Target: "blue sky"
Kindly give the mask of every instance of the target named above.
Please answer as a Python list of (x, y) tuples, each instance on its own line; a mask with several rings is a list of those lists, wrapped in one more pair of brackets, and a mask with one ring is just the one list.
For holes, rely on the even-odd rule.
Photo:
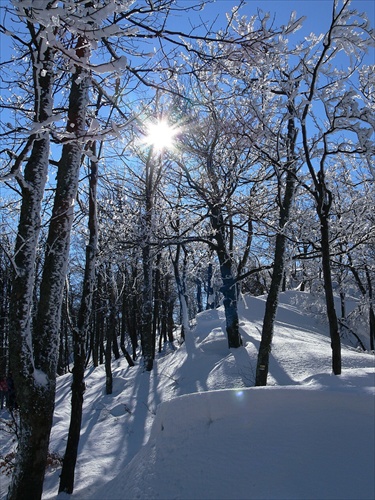
[[(328, 30), (330, 23), (332, 14), (333, 0), (245, 0), (245, 5), (241, 8), (241, 13), (249, 17), (257, 13), (258, 9), (271, 13), (271, 18), (274, 18), (274, 24), (275, 28), (287, 23), (290, 17), (291, 11), (296, 11), (298, 17), (306, 16), (303, 26), (294, 36), (294, 41), (298, 41), (312, 32), (316, 34), (324, 33)], [(168, 24), (168, 28), (183, 31), (199, 24), (199, 17), (208, 24), (216, 20), (216, 28), (225, 26), (225, 14), (231, 11), (233, 7), (239, 4), (241, 0), (213, 0), (210, 4), (206, 5), (202, 11), (197, 13), (191, 13), (187, 16), (182, 14), (174, 20)], [(350, 8), (356, 10), (361, 13), (365, 11), (373, 28), (375, 27), (375, 2), (372, 0), (352, 0)], [(375, 64), (375, 51), (373, 48), (370, 53), (366, 56), (364, 62), (367, 64)], [(196, 5), (200, 0), (178, 0), (182, 3), (186, 2), (187, 5)]]
[[(304, 23), (304, 27), (299, 33), (302, 37), (304, 33), (313, 32), (317, 34), (326, 31), (329, 25), (333, 0), (247, 0), (242, 10), (243, 14), (250, 16), (256, 13), (258, 9), (275, 14), (275, 27), (287, 22), (292, 11), (295, 10), (298, 17), (303, 16), (308, 16)], [(190, 13), (189, 16), (181, 15), (168, 25), (171, 29), (174, 23), (173, 29), (180, 30), (187, 26), (195, 25), (199, 20), (199, 16), (204, 20), (208, 22), (218, 18), (217, 26), (223, 25), (225, 20), (225, 13), (230, 12), (233, 7), (239, 4), (239, 0), (216, 0), (215, 2), (206, 6), (204, 10), (196, 14)], [(352, 0), (351, 7), (361, 12), (366, 12), (373, 27), (375, 26), (375, 2), (372, 0)], [(2, 35), (0, 38), (0, 61), (3, 61), (9, 55), (8, 46), (8, 40)], [(195, 5), (200, 1), (198, 0), (178, 0), (182, 3), (186, 1), (186, 4)], [(375, 53), (373, 50), (368, 63), (375, 63)], [(9, 3), (7, 0), (0, 0), (0, 7), (3, 7)], [(187, 18), (190, 18), (190, 23), (187, 23)], [(193, 19), (193, 15), (197, 20)]]
[[(332, 8), (333, 0), (247, 0), (243, 12), (250, 15), (256, 13), (258, 8), (276, 14), (276, 24), (283, 24), (289, 17), (290, 12), (295, 10), (299, 16), (308, 15), (307, 21), (312, 30), (324, 30), (328, 28)], [(375, 17), (375, 2), (372, 0), (352, 0), (351, 7), (361, 12), (366, 12), (373, 25)], [(230, 11), (232, 7), (239, 4), (239, 0), (217, 0), (213, 5), (206, 7), (205, 11), (220, 12), (224, 13)]]
[[(258, 9), (275, 14), (275, 25), (277, 26), (285, 23), (289, 18), (291, 11), (297, 11), (297, 17), (308, 16), (304, 24), (309, 33), (312, 31), (316, 33), (326, 31), (329, 25), (332, 10), (333, 0), (247, 0), (242, 12), (247, 15), (252, 15), (256, 13)], [(208, 13), (212, 20), (217, 13), (224, 18), (225, 13), (230, 11), (233, 7), (239, 4), (239, 0), (217, 0), (214, 4), (207, 6), (201, 15), (205, 19)], [(372, 0), (352, 0), (351, 8), (355, 9), (360, 12), (366, 12), (373, 27), (375, 24), (375, 2)]]

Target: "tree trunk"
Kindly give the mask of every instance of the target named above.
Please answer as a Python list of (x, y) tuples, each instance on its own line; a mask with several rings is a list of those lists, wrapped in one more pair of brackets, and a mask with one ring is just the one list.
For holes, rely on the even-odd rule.
[(136, 294), (132, 298), (132, 305), (130, 314), (129, 329), (129, 334), (131, 342), (132, 348), (132, 357), (134, 361), (137, 359), (138, 339), (138, 325), (140, 321), (139, 318), (140, 317), (139, 310), (139, 306)]
[(112, 394), (113, 390), (113, 379), (111, 365), (111, 353), (112, 333), (111, 333), (108, 328), (107, 332), (107, 336), (105, 352), (105, 362), (106, 384), (106, 394), (108, 395)]
[(133, 367), (135, 364), (133, 360), (127, 350), (125, 346), (125, 343), (121, 339), (120, 346), (121, 350), (130, 367)]
[(176, 249), (176, 254), (174, 259), (171, 251), (170, 254), (173, 266), (176, 284), (180, 306), (181, 326), (181, 335), (182, 341), (185, 341), (185, 336), (189, 329), (189, 324), (188, 305), (187, 296), (185, 290), (185, 283), (181, 277), (179, 268), (179, 264), (181, 249), (182, 248), (181, 244), (177, 244)]
[(197, 312), (199, 313), (203, 311), (202, 292), (202, 280), (198, 277), (195, 282), (196, 284), (196, 294)]
[(146, 246), (142, 249), (143, 265), (143, 287), (142, 300), (142, 323), (141, 338), (142, 352), (144, 360), (144, 364), (146, 371), (151, 371), (153, 366), (153, 353), (152, 322), (152, 267), (150, 246), (146, 243)]
[(337, 375), (341, 374), (341, 344), (337, 317), (334, 302), (334, 298), (332, 280), (330, 258), (329, 227), (328, 217), (324, 214), (320, 214), (321, 234), (321, 242), (322, 260), (323, 276), (327, 313), (331, 341), (332, 355), (332, 369), (334, 374)]
[(118, 342), (117, 329), (117, 321), (116, 306), (112, 304), (111, 308), (109, 322), (109, 327), (112, 334), (112, 349), (115, 360), (117, 360), (120, 358), (120, 354)]
[[(8, 499), (17, 500), (25, 498), (36, 499), (41, 497), (48, 449), (48, 445), (53, 415), (59, 340), (59, 329), (62, 297), (69, 253), (70, 234), (73, 217), (73, 208), (77, 190), (82, 153), (82, 140), (72, 141), (64, 145), (57, 175), (57, 184), (46, 246), (46, 252), (40, 289), (40, 297), (33, 338), (34, 367), (28, 366), (29, 371), (28, 382), (22, 390), (24, 402), (21, 411), (21, 432), (17, 461)], [(77, 137), (84, 136), (86, 112), (88, 97), (88, 79), (84, 69), (77, 67), (72, 79), (69, 103), (67, 131), (75, 132)], [(84, 41), (81, 37), (77, 43), (77, 57), (83, 57), (87, 49), (82, 48)], [(17, 354), (24, 364), (25, 355), (30, 356), (29, 345), (26, 349)], [(29, 415), (41, 412), (40, 419), (36, 420)], [(17, 377), (25, 377), (24, 368)], [(15, 389), (20, 389), (20, 384)]]
[[(296, 133), (294, 119), (290, 118), (288, 122), (288, 160), (290, 164), (286, 177), (286, 184), (283, 199), (280, 203), (280, 207), (279, 230), (276, 237), (273, 272), (269, 291), (266, 302), (265, 311), (262, 329), (261, 341), (258, 354), (255, 386), (266, 386), (269, 367), (269, 356), (271, 351), (275, 320), (278, 304), (279, 292), (284, 276), (284, 263), (286, 240), (286, 236), (284, 232), (285, 226), (289, 219), (295, 191), (295, 180), (296, 168), (294, 154), (294, 149), (296, 137)], [(289, 111), (293, 113), (293, 107), (289, 105)], [(279, 184), (279, 193), (281, 187)]]
[(280, 286), (283, 278), (284, 265), (285, 243), (286, 238), (282, 230), (276, 235), (275, 256), (274, 265), (270, 288), (266, 302), (265, 311), (262, 329), (261, 341), (258, 354), (255, 386), (265, 386), (267, 383), (267, 379), (269, 367), (269, 356), (271, 351), (274, 328), (274, 324), (277, 310)]
[(223, 279), (224, 284), (221, 289), (223, 293), (224, 297), (223, 301), (224, 305), (226, 320), (226, 329), (228, 340), (228, 348), (239, 348), (242, 344), (242, 340), (239, 331), (238, 306), (237, 301), (236, 282), (227, 278)]
[(375, 345), (374, 346), (375, 336), (375, 315), (372, 303), (373, 303), (373, 292), (370, 274), (366, 265), (365, 269), (367, 284), (367, 288), (363, 283), (357, 269), (353, 265), (352, 259), (350, 254), (348, 254), (349, 268), (353, 275), (359, 289), (362, 295), (364, 300), (368, 300), (369, 306), (369, 326), (370, 346), (370, 350), (374, 351)]
[[(52, 424), (52, 418), (54, 407), (54, 385), (50, 384), (38, 394), (37, 401), (26, 401), (29, 405), (29, 411), (23, 412), (20, 424), (20, 432), (18, 445), (17, 460), (9, 492), (7, 498), (13, 500), (23, 500), (25, 499), (36, 500), (40, 499), (42, 495), (43, 483), (46, 465), (50, 431)], [(23, 400), (22, 407), (25, 407), (25, 400)], [(20, 401), (18, 393), (18, 401)]]
[[(50, 145), (49, 132), (43, 129), (37, 135), (31, 136), (29, 142), (33, 146), (24, 170), (24, 181), (21, 185), (22, 189), (22, 202), (15, 248), (15, 260), (16, 272), (13, 280), (9, 316), (9, 352), (10, 368), (13, 373), (20, 415), (20, 435), (15, 467), (8, 495), (9, 500), (20, 500), (25, 498), (36, 499), (41, 497), (43, 484), (54, 401), (55, 373), (42, 374), (36, 369), (40, 363), (33, 350), (33, 334), (31, 326), (31, 313), (33, 298), (36, 253), (41, 223), (41, 207), (48, 170)], [(52, 93), (53, 81), (53, 51), (47, 48), (43, 53), (37, 48), (33, 55), (38, 54), (38, 60), (33, 62), (34, 88), (39, 90), (35, 95), (35, 123), (42, 123), (51, 117), (53, 101)], [(47, 332), (42, 332), (43, 338), (47, 345), (47, 350), (56, 340), (58, 350), (58, 339), (49, 339)]]
[(206, 310), (213, 309), (214, 309), (215, 305), (214, 291), (212, 283), (213, 277), (213, 266), (211, 262), (208, 264), (207, 275), (207, 291), (206, 306)]
[(154, 164), (153, 151), (151, 147), (145, 166), (145, 205), (144, 207), (145, 213), (143, 222), (144, 226), (144, 238), (142, 250), (143, 279), (142, 302), (142, 321), (141, 338), (142, 352), (144, 360), (144, 366), (146, 371), (151, 371), (153, 367), (154, 351), (154, 345), (152, 332), (153, 320), (153, 291), (152, 282), (153, 260), (151, 249), (151, 239), (153, 215), (153, 199), (155, 186), (154, 185)]
[(153, 353), (153, 357), (155, 357), (157, 331), (160, 330), (160, 314), (161, 302), (160, 298), (161, 276), (160, 268), (161, 258), (161, 253), (159, 252), (157, 256), (154, 277), (154, 288), (153, 286), (154, 291), (153, 320), (152, 331)]
[(120, 348), (130, 367), (133, 367), (135, 364), (125, 346), (126, 324), (126, 291), (125, 289), (123, 293), (122, 304), (122, 312), (121, 325), (120, 344)]
[(222, 283), (221, 291), (224, 297), (223, 301), (224, 305), (226, 321), (226, 330), (229, 348), (239, 348), (242, 344), (242, 340), (239, 331), (238, 306), (237, 301), (237, 284), (234, 272), (232, 258), (226, 247), (225, 234), (225, 225), (220, 206), (217, 204), (211, 207), (211, 221), (214, 232), (214, 237), (217, 243), (216, 250), (219, 260)]
[(375, 315), (373, 307), (373, 291), (370, 273), (368, 268), (366, 265), (365, 267), (367, 282), (368, 293), (369, 305), (369, 326), (370, 346), (370, 350), (373, 351), (375, 350)]
[(373, 351), (375, 350), (375, 315), (374, 310), (372, 306), (372, 304), (370, 304), (369, 308), (369, 312), (370, 338), (370, 350)]
[[(89, 329), (92, 306), (92, 298), (95, 280), (95, 270), (97, 250), (98, 232), (97, 210), (96, 203), (97, 181), (98, 175), (96, 162), (91, 162), (91, 168), (89, 184), (89, 240), (86, 250), (86, 256), (83, 288), (77, 326), (73, 333), (74, 349), (74, 361), (71, 402), (71, 414), (68, 438), (60, 479), (59, 492), (65, 492), (69, 494), (73, 493), (74, 483), (74, 476), (81, 428), (83, 400), (85, 388), (84, 377), (84, 373), (86, 362), (86, 343)], [(93, 154), (96, 154), (94, 143), (92, 149)]]

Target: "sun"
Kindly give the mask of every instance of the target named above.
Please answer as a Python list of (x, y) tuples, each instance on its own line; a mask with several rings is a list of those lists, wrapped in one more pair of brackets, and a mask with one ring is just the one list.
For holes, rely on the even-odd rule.
[(146, 130), (146, 134), (145, 141), (147, 145), (152, 146), (155, 150), (160, 151), (173, 148), (174, 144), (175, 137), (178, 133), (178, 129), (168, 124), (167, 120), (158, 120), (157, 122), (151, 123), (147, 126)]

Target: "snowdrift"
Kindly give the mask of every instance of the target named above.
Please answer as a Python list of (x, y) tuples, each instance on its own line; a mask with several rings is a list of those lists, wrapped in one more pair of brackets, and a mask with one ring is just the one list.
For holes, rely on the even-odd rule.
[(371, 395), (363, 393), (309, 389), (295, 387), (213, 391), (183, 396), (161, 404), (158, 409), (149, 441), (126, 468), (121, 476), (98, 492), (98, 499), (271, 499), (372, 499), (374, 495), (374, 402)]

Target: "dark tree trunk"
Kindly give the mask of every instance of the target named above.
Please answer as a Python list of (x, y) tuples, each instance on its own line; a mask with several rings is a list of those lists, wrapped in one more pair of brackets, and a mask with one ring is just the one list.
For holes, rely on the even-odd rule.
[(231, 266), (229, 262), (225, 262), (220, 265), (221, 274), (223, 283), (221, 290), (224, 297), (223, 301), (226, 320), (226, 331), (228, 339), (228, 348), (239, 348), (242, 344), (242, 340), (239, 331), (238, 305), (237, 300), (237, 287), (235, 278), (231, 275), (232, 271)]
[(104, 271), (101, 266), (97, 271), (97, 288), (94, 293), (94, 310), (92, 330), (90, 338), (91, 338), (91, 346), (94, 368), (104, 363), (104, 343), (105, 321), (104, 312), (105, 306), (101, 294), (102, 289), (103, 291), (104, 283), (103, 275)]
[[(78, 142), (73, 141), (64, 146), (57, 176), (57, 185), (52, 216), (49, 228), (46, 253), (40, 290), (40, 298), (33, 339), (35, 368), (31, 375), (34, 380), (32, 384), (27, 384), (29, 393), (22, 404), (21, 415), (21, 437), (19, 443), (18, 459), (8, 498), (13, 500), (27, 498), (37, 499), (41, 497), (53, 414), (59, 339), (60, 312), (69, 250), (70, 233), (73, 216), (73, 207), (78, 185), (78, 176), (83, 146)], [(81, 135), (83, 130), (88, 88), (85, 77), (78, 83), (78, 76), (82, 79), (82, 73), (78, 68), (72, 80), (69, 108), (68, 130)], [(23, 370), (20, 370), (18, 377), (22, 378)], [(17, 362), (13, 364), (13, 369), (18, 368)], [(18, 378), (17, 391), (20, 386), (20, 379)], [(24, 352), (19, 357), (24, 359)], [(34, 415), (40, 416), (37, 420)]]
[(227, 278), (223, 279), (223, 285), (221, 289), (224, 296), (223, 300), (226, 319), (226, 329), (228, 340), (228, 348), (237, 348), (242, 345), (242, 341), (239, 330), (238, 308), (237, 299), (236, 282)]
[(373, 291), (370, 274), (367, 265), (365, 269), (367, 284), (367, 289), (363, 283), (357, 269), (353, 265), (352, 260), (350, 254), (348, 255), (349, 263), (349, 268), (353, 275), (359, 289), (364, 299), (364, 300), (368, 300), (369, 306), (369, 326), (370, 346), (370, 350), (374, 351), (375, 347), (375, 316), (374, 309), (372, 304), (373, 300)]
[(209, 263), (207, 271), (207, 291), (206, 308), (207, 310), (212, 309), (214, 309), (215, 305), (214, 295), (214, 291), (212, 283), (213, 277), (213, 267), (212, 263)]
[(154, 353), (154, 345), (152, 332), (153, 320), (153, 289), (152, 285), (153, 263), (153, 258), (151, 250), (151, 240), (153, 213), (154, 207), (153, 201), (155, 185), (154, 175), (155, 175), (153, 152), (151, 147), (145, 166), (145, 205), (144, 207), (145, 213), (143, 222), (144, 226), (144, 238), (142, 250), (143, 279), (142, 302), (142, 320), (141, 337), (142, 353), (144, 360), (144, 366), (146, 371), (151, 371), (153, 367)]
[[(57, 184), (46, 247), (46, 252), (40, 289), (40, 297), (33, 338), (34, 360), (34, 368), (29, 367), (28, 383), (24, 383), (21, 390), (20, 378), (26, 373), (18, 363), (23, 362), (26, 351), (18, 354), (20, 359), (13, 363), (13, 368), (19, 369), (16, 390), (22, 391), (24, 401), (20, 404), (21, 414), (21, 435), (17, 462), (9, 493), (9, 499), (16, 500), (25, 498), (36, 499), (41, 497), (53, 415), (59, 340), (59, 329), (62, 297), (69, 251), (70, 233), (73, 217), (73, 208), (78, 185), (78, 176), (81, 163), (82, 149), (82, 141), (73, 141), (64, 145), (57, 175)], [(85, 127), (85, 115), (88, 99), (88, 79), (81, 68), (77, 67), (73, 76), (69, 100), (68, 120), (67, 129), (75, 132), (77, 136), (82, 137)], [(79, 39), (77, 47), (77, 56), (82, 57), (85, 50), (81, 48), (84, 41)], [(35, 419), (35, 415), (39, 415), (40, 419)]]
[[(20, 500), (26, 498), (36, 500), (41, 497), (46, 463), (54, 402), (55, 378), (55, 362), (49, 367), (45, 367), (45, 359), (40, 350), (35, 354), (32, 347), (35, 335), (40, 335), (45, 345), (45, 352), (57, 350), (59, 345), (58, 339), (50, 338), (48, 331), (32, 332), (31, 323), (31, 312), (33, 300), (36, 252), (41, 222), (41, 207), (48, 170), (50, 143), (48, 131), (44, 130), (30, 137), (29, 142), (32, 148), (24, 169), (24, 180), (21, 184), (22, 192), (22, 202), (15, 248), (15, 259), (16, 272), (13, 280), (9, 316), (9, 360), (14, 379), (20, 415), (20, 429), (19, 444), (14, 471), (8, 494), (9, 500)], [(53, 80), (53, 51), (48, 48), (42, 53), (36, 39), (36, 50), (31, 53), (39, 60), (33, 60), (34, 89), (39, 89), (35, 96), (35, 122), (42, 123), (50, 118), (53, 102), (52, 94)], [(34, 34), (34, 29), (30, 26), (30, 32)]]
[(173, 335), (174, 327), (173, 313), (174, 309), (174, 304), (175, 300), (171, 295), (171, 291), (170, 287), (171, 283), (171, 274), (166, 274), (164, 281), (163, 291), (162, 308), (162, 316), (161, 329), (159, 341), (159, 352), (161, 352), (162, 346), (162, 342), (170, 342), (173, 346), (174, 339)]
[(115, 360), (118, 360), (120, 357), (120, 352), (119, 348), (118, 339), (116, 332), (116, 328), (112, 330), (112, 347), (113, 353)]
[(66, 373), (69, 367), (69, 344), (68, 339), (70, 327), (69, 315), (68, 292), (68, 288), (69, 287), (65, 286), (64, 296), (63, 300), (60, 327), (59, 332), (60, 330), (59, 360), (58, 358), (57, 374), (60, 376)]
[[(44, 390), (34, 391), (32, 408), (43, 408), (43, 417), (45, 438), (39, 444), (38, 454), (44, 455), (44, 469), (47, 456), (49, 435), (51, 429), (54, 405), (54, 400), (56, 369), (59, 340), (59, 328), (62, 297), (69, 253), (70, 234), (73, 218), (73, 207), (76, 196), (82, 156), (82, 142), (78, 140), (64, 145), (57, 175), (57, 184), (51, 220), (49, 227), (44, 265), (40, 290), (40, 297), (35, 326), (35, 332), (34, 349), (37, 369), (42, 377), (45, 373), (48, 382), (45, 387), (51, 402), (48, 402), (46, 397), (42, 397)], [(85, 128), (85, 121), (88, 98), (88, 75), (78, 66), (73, 76), (69, 100), (68, 120), (67, 129), (75, 131), (78, 138), (83, 136)], [(82, 57), (87, 49), (83, 49), (84, 40), (80, 38), (77, 44), (77, 56)], [(37, 498), (24, 490), (25, 497), (20, 494), (19, 490), (14, 498)], [(38, 429), (32, 429), (31, 434), (41, 432), (41, 422), (32, 422)], [(24, 447), (20, 444), (20, 455), (24, 454)], [(29, 483), (33, 481), (32, 476), (27, 479)], [(34, 469), (35, 462), (29, 465)]]
[(120, 347), (122, 352), (130, 367), (133, 367), (135, 364), (133, 360), (127, 350), (123, 341), (120, 342)]
[[(6, 378), (8, 357), (8, 344), (9, 322), (9, 306), (11, 290), (12, 274), (12, 269), (5, 251), (0, 247), (0, 326), (0, 378)], [(5, 241), (2, 242), (6, 245)]]
[(142, 249), (143, 265), (143, 280), (142, 307), (142, 324), (141, 337), (142, 353), (144, 360), (144, 364), (146, 371), (151, 371), (153, 367), (153, 355), (154, 349), (153, 349), (152, 326), (152, 317), (153, 313), (152, 306), (152, 267), (150, 246), (148, 244)]
[(267, 383), (267, 379), (269, 367), (269, 356), (271, 351), (272, 345), (275, 318), (278, 305), (279, 291), (283, 276), (285, 245), (285, 235), (281, 232), (276, 235), (275, 256), (274, 265), (270, 289), (267, 297), (262, 329), (261, 341), (258, 354), (255, 386), (265, 386)]
[(99, 292), (102, 286), (102, 275), (99, 270), (97, 278), (97, 289), (94, 295), (94, 304), (95, 309), (91, 335), (91, 346), (93, 362), (94, 367), (96, 367), (103, 363), (102, 355), (103, 349), (103, 338), (104, 320), (102, 308), (103, 305), (101, 299)]
[(197, 290), (196, 295), (197, 308), (197, 312), (199, 313), (203, 311), (202, 290), (202, 282), (200, 278), (197, 278), (196, 281)]
[[(92, 298), (95, 280), (95, 268), (97, 251), (98, 229), (96, 201), (97, 183), (98, 174), (96, 162), (91, 162), (91, 166), (89, 186), (89, 240), (86, 250), (86, 257), (84, 278), (80, 309), (78, 316), (77, 328), (73, 331), (74, 353), (74, 361), (71, 403), (71, 417), (67, 444), (60, 477), (59, 492), (65, 492), (69, 494), (73, 492), (74, 485), (75, 467), (77, 458), (81, 427), (83, 401), (85, 388), (84, 377), (84, 373), (86, 362), (86, 344), (88, 335), (92, 305)], [(93, 155), (97, 154), (93, 143), (92, 148)]]
[[(26, 499), (35, 500), (40, 499), (42, 495), (43, 483), (46, 466), (50, 432), (52, 425), (52, 418), (54, 407), (54, 385), (50, 384), (48, 388), (43, 391), (43, 395), (39, 395), (37, 403), (29, 401), (31, 410), (23, 415), (20, 427), (19, 449), (16, 467), (17, 475), (15, 480), (13, 479), (7, 499), (20, 500)], [(19, 402), (19, 393), (17, 396)]]
[(120, 341), (120, 348), (130, 367), (134, 367), (134, 362), (130, 355), (125, 346), (126, 326), (126, 292), (125, 290), (123, 294), (122, 305), (121, 330)]
[(167, 306), (167, 331), (168, 341), (171, 343), (175, 342), (174, 341), (174, 337), (173, 333), (175, 328), (175, 325), (173, 317), (174, 305), (174, 300), (170, 298), (168, 301)]
[(167, 340), (167, 308), (168, 284), (169, 278), (167, 274), (162, 281), (162, 286), (160, 296), (161, 309), (160, 316), (161, 316), (160, 321), (159, 341), (158, 352), (160, 353), (162, 350), (163, 341), (165, 344)]
[(328, 218), (324, 213), (320, 213), (321, 237), (322, 265), (323, 273), (323, 278), (325, 294), (327, 313), (331, 343), (332, 355), (332, 369), (334, 374), (337, 375), (341, 374), (341, 343), (337, 318), (334, 301), (334, 297), (332, 281), (330, 257), (329, 227)]
[(112, 305), (111, 309), (109, 325), (110, 330), (112, 333), (112, 348), (114, 356), (116, 360), (120, 358), (120, 354), (118, 342), (117, 329), (117, 320), (116, 307)]
[(132, 357), (134, 361), (137, 359), (138, 337), (138, 328), (137, 326), (140, 321), (139, 307), (136, 295), (132, 299), (132, 304), (130, 316), (129, 327), (129, 334), (131, 342), (132, 348)]
[(341, 313), (340, 311), (341, 316), (341, 320), (344, 321), (346, 317), (346, 308), (345, 297), (345, 293), (342, 291), (340, 291), (340, 305)]
[(156, 342), (157, 334), (158, 329), (160, 329), (160, 288), (161, 276), (160, 267), (161, 257), (161, 253), (158, 253), (157, 257), (156, 262), (154, 277), (154, 289), (153, 322), (152, 331), (153, 353), (153, 357), (155, 357)]
[(282, 292), (285, 292), (286, 290), (287, 282), (287, 278), (285, 270), (284, 269), (282, 283), (281, 288)]
[(369, 309), (369, 315), (370, 335), (370, 350), (373, 351), (375, 350), (375, 315), (374, 310), (372, 306), (372, 304), (370, 304)]
[[(274, 259), (274, 264), (270, 288), (266, 302), (265, 311), (262, 329), (261, 341), (258, 354), (255, 386), (266, 386), (269, 367), (269, 356), (271, 351), (274, 329), (274, 325), (278, 304), (279, 292), (284, 276), (284, 261), (286, 241), (286, 236), (284, 230), (286, 223), (288, 222), (293, 201), (295, 189), (295, 180), (296, 168), (294, 156), (294, 149), (296, 134), (293, 117), (288, 120), (288, 143), (289, 147), (288, 156), (288, 160), (290, 163), (286, 176), (286, 182), (284, 195), (281, 201), (281, 187), (279, 184), (279, 203), (280, 207), (279, 230), (276, 236)], [(293, 108), (290, 106), (288, 111), (292, 112)]]
[(179, 266), (180, 255), (182, 246), (181, 244), (176, 244), (176, 253), (174, 259), (171, 251), (170, 254), (173, 266), (176, 284), (180, 306), (181, 328), (181, 335), (182, 341), (184, 341), (186, 332), (189, 328), (188, 313), (188, 299), (185, 290), (185, 284), (183, 279), (181, 276)]
[(365, 269), (367, 281), (368, 294), (369, 302), (369, 326), (370, 346), (370, 350), (373, 351), (375, 350), (375, 315), (373, 305), (373, 290), (370, 273), (368, 268), (369, 267), (365, 266)]
[(112, 337), (112, 333), (109, 331), (107, 331), (107, 336), (105, 352), (105, 362), (106, 384), (106, 394), (108, 395), (112, 394), (113, 390), (113, 379), (111, 365), (111, 356), (112, 348), (111, 350)]
[(222, 281), (222, 286), (221, 290), (224, 297), (223, 301), (224, 305), (226, 321), (226, 330), (229, 348), (239, 348), (242, 344), (242, 340), (239, 331), (238, 306), (237, 301), (237, 284), (234, 272), (232, 258), (226, 247), (225, 236), (225, 225), (219, 204), (211, 207), (211, 223), (215, 233), (216, 247), (216, 251), (218, 256)]

